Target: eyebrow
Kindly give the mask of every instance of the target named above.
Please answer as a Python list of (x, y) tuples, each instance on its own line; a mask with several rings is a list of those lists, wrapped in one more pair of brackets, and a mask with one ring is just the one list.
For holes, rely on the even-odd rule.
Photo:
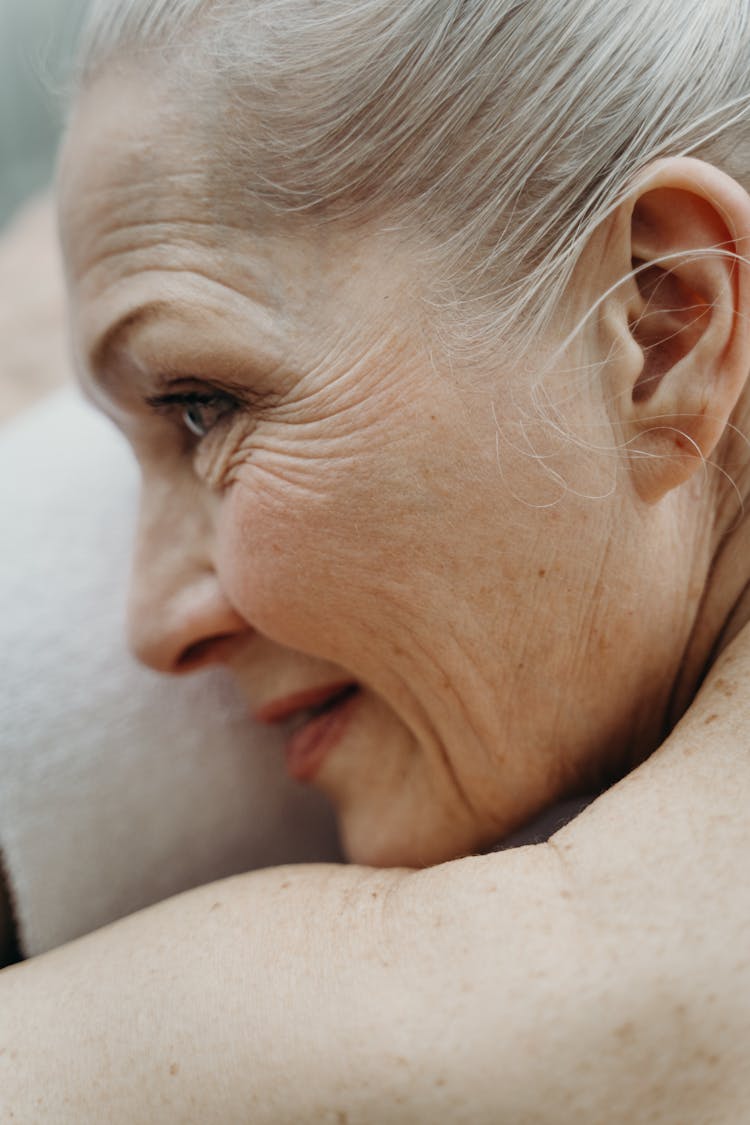
[(89, 355), (89, 366), (98, 383), (105, 385), (111, 380), (114, 356), (134, 330), (152, 322), (169, 310), (172, 316), (180, 319), (178, 311), (166, 301), (159, 300), (149, 302), (126, 313), (104, 332), (91, 349)]
[[(189, 317), (183, 315), (170, 301), (160, 299), (147, 302), (123, 314), (99, 338), (91, 350), (89, 360), (91, 372), (98, 387), (116, 393), (114, 385), (119, 381), (118, 366), (114, 361), (117, 353), (134, 332), (167, 314), (174, 320), (190, 323)], [(270, 393), (252, 392), (245, 380), (222, 377), (209, 380), (213, 385), (249, 403), (257, 403), (276, 400), (277, 396)], [(156, 391), (162, 391), (162, 397), (168, 397), (168, 393), (175, 388), (177, 381), (174, 376), (157, 373), (153, 376)], [(205, 378), (186, 371), (183, 378), (185, 384), (192, 381), (205, 382)], [(160, 398), (158, 393), (153, 398)]]

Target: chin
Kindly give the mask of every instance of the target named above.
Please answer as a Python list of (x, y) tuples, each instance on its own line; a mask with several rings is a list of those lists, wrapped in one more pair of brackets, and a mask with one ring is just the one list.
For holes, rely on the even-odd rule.
[(358, 818), (351, 815), (340, 819), (339, 826), (342, 850), (347, 860), (354, 864), (378, 868), (425, 868), (463, 857), (476, 851), (479, 846), (479, 841), (451, 838), (450, 828), (442, 829), (436, 825), (431, 832), (424, 825), (416, 832), (414, 825), (407, 826), (384, 822), (373, 818)]

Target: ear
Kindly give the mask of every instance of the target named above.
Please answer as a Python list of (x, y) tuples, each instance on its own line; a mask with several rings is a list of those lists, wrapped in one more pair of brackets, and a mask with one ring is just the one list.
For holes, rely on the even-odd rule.
[(614, 286), (604, 303), (601, 321), (611, 399), (624, 440), (636, 489), (643, 499), (653, 503), (691, 477), (714, 452), (740, 399), (750, 372), (750, 266), (745, 257), (750, 251), (750, 197), (734, 180), (713, 166), (692, 158), (673, 158), (649, 166), (634, 191), (612, 217), (607, 239), (607, 272), (628, 281)]

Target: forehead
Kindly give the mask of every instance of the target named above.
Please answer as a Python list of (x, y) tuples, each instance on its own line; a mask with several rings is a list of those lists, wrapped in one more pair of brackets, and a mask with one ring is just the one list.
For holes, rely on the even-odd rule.
[(61, 152), (58, 179), (59, 216), (63, 248), (68, 268), (74, 277), (90, 267), (92, 259), (107, 251), (113, 232), (130, 229), (132, 233), (153, 224), (178, 221), (181, 212), (194, 224), (200, 213), (210, 222), (209, 162), (189, 115), (182, 113), (168, 88), (124, 72), (100, 80), (77, 100)]
[(419, 291), (413, 255), (403, 234), (384, 229), (348, 231), (331, 224), (316, 227), (302, 219), (264, 222), (239, 204), (229, 188), (217, 195), (215, 158), (197, 122), (164, 90), (122, 75), (99, 82), (77, 104), (63, 150), (59, 176), (59, 211), (76, 347), (85, 368), (117, 322), (126, 322), (146, 306), (151, 320), (168, 313), (213, 333), (239, 324), (250, 312), (255, 323), (271, 324), (276, 337), (313, 337), (333, 328), (352, 350), (401, 323), (403, 333), (413, 326)]

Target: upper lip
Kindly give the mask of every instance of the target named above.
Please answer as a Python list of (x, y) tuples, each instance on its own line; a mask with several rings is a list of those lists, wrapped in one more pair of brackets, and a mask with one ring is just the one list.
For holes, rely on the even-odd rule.
[(320, 706), (330, 701), (347, 690), (356, 688), (357, 684), (352, 681), (346, 680), (330, 684), (304, 690), (267, 703), (254, 712), (253, 717), (256, 721), (267, 724), (281, 723), (299, 711)]

